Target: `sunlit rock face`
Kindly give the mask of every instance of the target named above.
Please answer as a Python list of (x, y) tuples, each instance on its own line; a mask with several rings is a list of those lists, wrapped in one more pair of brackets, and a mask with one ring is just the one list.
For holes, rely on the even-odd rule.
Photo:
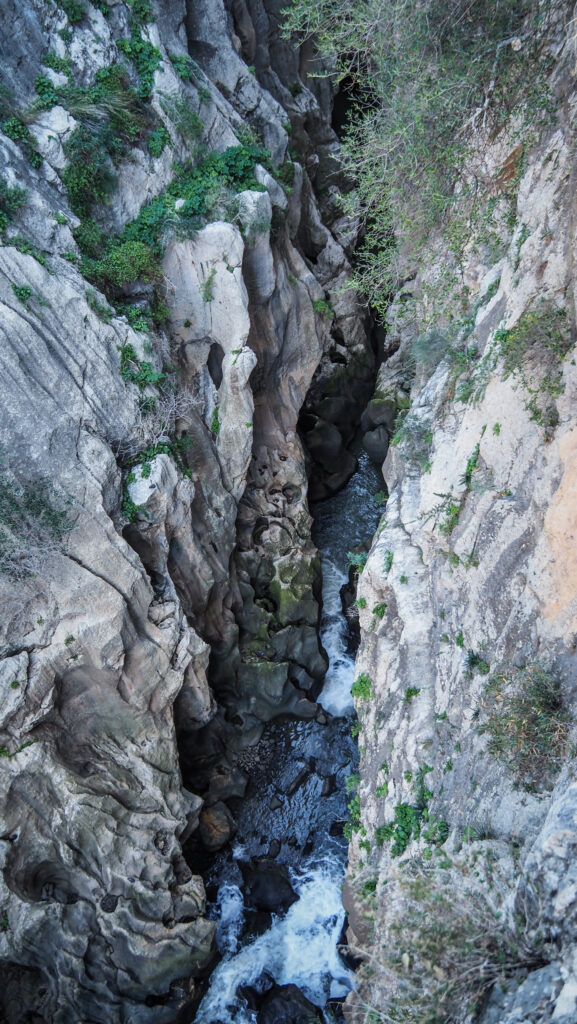
[[(573, 54), (563, 29), (564, 5), (558, 4), (544, 45), (558, 116), (541, 124), (539, 138), (524, 138), (524, 159), (508, 223), (503, 183), (519, 158), (517, 122), (506, 124), (492, 137), (475, 136), (463, 183), (482, 166), (493, 191), (500, 257), (472, 233), (464, 247), (463, 279), (471, 295), (471, 366), (458, 368), (446, 349), (436, 356), (418, 345), (442, 346), (451, 329), (449, 321), (427, 322), (426, 296), (443, 286), (455, 265), (441, 235), (429, 238), (428, 268), (395, 296), (389, 311), (388, 345), (397, 351), (380, 370), (374, 403), (393, 403), (401, 414), (382, 469), (390, 496), (358, 587), (362, 636), (357, 665), (361, 758), (360, 823), (353, 839), (346, 892), (351, 944), (367, 952), (358, 993), (347, 1000), (347, 1020), (361, 1022), (366, 1005), (389, 1007), (391, 999), (442, 1000), (442, 986), (477, 970), (467, 944), (472, 934), (489, 936), (476, 947), (488, 967), (501, 956), (503, 984), (482, 983), (476, 1019), (487, 1024), (558, 1020), (567, 1024), (577, 1016), (575, 961), (573, 850), (577, 841), (572, 736), (575, 705), (577, 582), (574, 560), (576, 427), (575, 422), (574, 278), (571, 168), (575, 149), (564, 118), (574, 107)], [(459, 983), (443, 1005), (452, 1021), (457, 991), (463, 1015), (473, 999), (471, 985)], [(400, 949), (403, 958), (397, 971), (386, 951)], [(452, 906), (460, 908), (459, 938)]]
[[(345, 286), (357, 228), (339, 212), (338, 143), (330, 127), (330, 87), (306, 76), (308, 63), (279, 38), (279, 5), (152, 2), (149, 18), (121, 2), (69, 14), (36, 0), (25, 7), (9, 2), (1, 9), (3, 81), (10, 92), (6, 115), (29, 125), (30, 137), (0, 133), (1, 180), (14, 198), (0, 250), (2, 492), (0, 670), (0, 850), (3, 872), (0, 888), (0, 1016), (10, 1022), (171, 1022), (212, 958), (214, 924), (206, 919), (203, 883), (182, 855), (182, 845), (197, 830), (210, 850), (227, 842), (235, 828), (226, 800), (243, 792), (243, 779), (222, 764), (231, 730), (254, 742), (265, 722), (287, 711), (310, 718), (326, 661), (317, 640), (319, 565), (311, 538), (306, 486), (312, 466), (321, 494), (342, 483), (354, 465), (342, 414), (326, 402), (350, 364), (360, 411), (373, 360), (358, 297)], [(140, 277), (133, 262), (104, 294), (102, 278), (85, 279), (74, 231), (90, 218), (111, 238), (172, 184), (175, 165), (238, 145), (240, 140), (262, 142), (270, 154), (243, 192), (221, 182), (204, 222), (184, 225), (178, 195), (155, 240), (163, 254)], [(121, 87), (119, 133), (137, 108), (137, 125), (114, 164), (105, 156), (107, 188), (82, 212), (70, 187), (71, 144), (82, 125), (96, 139), (113, 103), (65, 93), (70, 84), (88, 90), (119, 61), (127, 68)], [(148, 100), (142, 72), (124, 45), (133, 32), (155, 48)], [(318, 424), (332, 426), (338, 434), (306, 456), (298, 425), (306, 401), (305, 439)], [(39, 88), (63, 91), (34, 111)], [(159, 303), (156, 325), (144, 315), (151, 301)], [(126, 99), (129, 88), (140, 89), (145, 105)], [(336, 471), (327, 452), (336, 448), (343, 462)], [(188, 786), (181, 782), (177, 733)], [(297, 153), (288, 157), (290, 121)], [(199, 750), (204, 755), (203, 774), (195, 775)], [(146, 141), (162, 129), (160, 145)]]

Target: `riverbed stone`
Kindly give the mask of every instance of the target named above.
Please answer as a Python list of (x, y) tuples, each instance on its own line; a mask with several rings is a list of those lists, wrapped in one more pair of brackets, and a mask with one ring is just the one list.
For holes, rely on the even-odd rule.
[(276, 986), (268, 992), (263, 999), (257, 1017), (258, 1024), (316, 1024), (322, 1022), (322, 1017), (318, 1008), (306, 998), (300, 990), (294, 985), (286, 985), (284, 986)]
[(232, 813), (224, 802), (219, 800), (210, 806), (204, 808), (200, 814), (199, 833), (202, 843), (207, 850), (214, 852), (223, 848), (230, 840), (236, 831), (236, 825)]
[(298, 898), (289, 880), (289, 873), (286, 865), (281, 864), (274, 860), (266, 858), (259, 861), (241, 865), (241, 869), (245, 883), (245, 888), (247, 905), (256, 909), (276, 913), (281, 913), (287, 910)]

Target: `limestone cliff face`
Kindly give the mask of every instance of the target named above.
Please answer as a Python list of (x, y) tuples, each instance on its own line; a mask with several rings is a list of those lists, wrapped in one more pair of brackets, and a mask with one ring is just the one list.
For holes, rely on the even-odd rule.
[[(287, 709), (314, 715), (314, 686), (325, 668), (316, 635), (318, 566), (310, 539), (305, 454), (296, 429), (301, 408), (320, 363), (325, 382), (353, 367), (360, 403), (372, 363), (355, 295), (342, 293), (355, 229), (335, 211), (340, 182), (328, 91), (308, 89), (306, 70), (277, 33), (278, 5), (261, 3), (88, 4), (80, 9), (38, 2), (2, 5), (3, 79), (8, 90), (0, 144), (3, 196), (8, 196), (0, 254), (2, 491), (1, 750), (0, 1014), (6, 1021), (122, 1021), (169, 1021), (194, 988), (190, 979), (210, 961), (214, 925), (204, 918), (204, 886), (182, 857), (182, 845), (197, 828), (203, 799), (181, 785), (173, 709), (189, 788), (199, 750), (206, 768), (197, 785), (205, 790), (230, 733), (255, 739), (264, 722)], [(270, 170), (257, 166), (255, 186), (191, 231), (181, 225), (178, 196), (162, 229), (162, 277), (124, 268), (116, 288), (117, 311), (79, 271), (78, 218), (70, 207), (70, 144), (80, 124), (96, 135), (114, 107), (89, 91), (103, 71), (123, 61), (146, 106), (143, 114), (163, 144), (136, 139), (115, 162), (104, 158), (110, 184), (88, 212), (101, 231), (116, 235), (174, 180), (174, 165), (237, 146), (249, 128), (270, 152)], [(331, 435), (315, 449), (330, 490), (351, 472), (341, 412), (311, 405), (308, 426)], [(164, 323), (143, 333), (131, 327), (149, 307), (154, 283)], [(293, 184), (285, 189), (272, 174), (284, 161)], [(289, 124), (298, 150), (288, 162)], [(317, 385), (317, 405), (330, 386)], [(324, 190), (321, 210), (312, 184)]]
[[(358, 585), (362, 638), (357, 664), (361, 759), (360, 812), (353, 838), (347, 892), (352, 944), (365, 952), (358, 994), (350, 998), (350, 1021), (391, 1019), (420, 1020), (428, 1008), (451, 1020), (572, 1022), (577, 1018), (575, 845), (577, 840), (573, 745), (577, 667), (575, 657), (577, 607), (575, 469), (577, 456), (574, 275), (575, 230), (574, 63), (568, 5), (554, 5), (542, 54), (555, 117), (542, 121), (537, 136), (524, 134), (522, 118), (490, 138), (476, 134), (462, 186), (475, 176), (486, 185), (486, 212), (496, 211), (491, 244), (472, 226), (459, 263), (440, 237), (430, 239), (429, 269), (395, 295), (389, 315), (390, 360), (381, 368), (376, 399), (403, 411), (383, 471), (389, 491), (387, 507)], [(454, 356), (445, 345), (451, 311), (458, 320), (463, 282), (470, 293)]]

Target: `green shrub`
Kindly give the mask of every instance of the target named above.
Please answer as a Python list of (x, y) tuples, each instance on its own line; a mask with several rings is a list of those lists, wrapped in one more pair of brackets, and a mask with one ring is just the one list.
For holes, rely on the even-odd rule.
[(147, 147), (150, 153), (153, 158), (159, 158), (166, 147), (171, 145), (171, 139), (167, 130), (163, 127), (159, 127), (152, 131), (147, 140)]
[(36, 103), (37, 109), (44, 110), (49, 110), (59, 102), (58, 94), (54, 85), (48, 77), (43, 75), (38, 75), (35, 81), (35, 90), (38, 96)]
[(111, 156), (110, 131), (108, 126), (100, 127), (95, 131), (81, 125), (76, 129), (64, 144), (64, 150), (69, 161), (61, 176), (67, 191), (71, 209), (81, 218), (89, 218), (93, 204), (101, 202), (115, 189), (116, 179), (110, 163)]
[(84, 19), (86, 12), (85, 4), (80, 0), (57, 0), (57, 5), (63, 10), (71, 24), (76, 24)]
[(2, 125), (2, 132), (13, 141), (19, 144), (32, 167), (39, 168), (43, 162), (40, 154), (35, 148), (34, 140), (27, 126), (18, 118), (13, 116), (7, 119)]
[(149, 386), (157, 386), (163, 382), (166, 376), (163, 372), (155, 370), (151, 362), (140, 360), (131, 344), (126, 344), (119, 347), (120, 357), (120, 372), (121, 376), (124, 381), (134, 383), (141, 391)]
[(154, 81), (154, 74), (162, 62), (162, 56), (158, 48), (142, 37), (137, 26), (133, 25), (130, 39), (120, 39), (117, 44), (119, 49), (134, 63), (140, 82), (138, 93), (141, 99), (145, 101), (149, 100), (152, 93)]
[(560, 679), (539, 663), (533, 663), (518, 672), (505, 671), (492, 676), (486, 688), (482, 705), (486, 720), (478, 726), (478, 733), (488, 736), (487, 750), (514, 773), (518, 781), (530, 787), (538, 787), (561, 767), (562, 762), (568, 751), (570, 715), (563, 705)]
[(361, 779), (359, 774), (353, 773), (346, 778), (345, 783), (345, 788), (347, 793), (351, 793), (357, 789), (360, 783)]
[(159, 273), (158, 263), (150, 246), (140, 241), (127, 241), (111, 247), (104, 259), (98, 262), (95, 269), (96, 274), (107, 284), (119, 289), (140, 279), (147, 281), (153, 281), (158, 277)]
[(48, 67), (57, 72), (65, 74), (68, 78), (72, 82), (72, 75), (71, 62), (69, 57), (60, 58), (54, 51), (50, 51), (43, 57), (41, 62), (43, 66)]
[(376, 892), (378, 881), (377, 879), (369, 879), (364, 882), (361, 888), (361, 895), (364, 897), (374, 894)]
[(133, 330), (137, 332), (148, 332), (151, 328), (151, 322), (147, 312), (140, 307), (126, 303), (116, 302), (115, 309), (119, 315), (125, 316)]
[(169, 58), (178, 76), (184, 81), (188, 81), (199, 76), (199, 71), (197, 66), (190, 56), (186, 55), (181, 55), (169, 53)]
[(27, 190), (17, 187), (12, 187), (8, 186), (5, 180), (0, 177), (0, 234), (3, 234), (10, 221), (14, 218), (18, 211), (25, 203), (28, 195)]
[(549, 440), (560, 418), (554, 400), (564, 391), (562, 361), (572, 344), (570, 329), (566, 311), (544, 301), (537, 308), (524, 312), (512, 329), (500, 329), (495, 332), (495, 341), (499, 343), (503, 362), (504, 377), (516, 374), (529, 397), (524, 407), (530, 414), (530, 419), (545, 429), (545, 436)]
[(128, 4), (130, 8), (133, 22), (138, 25), (145, 25), (153, 20), (152, 0), (127, 0)]
[(211, 302), (213, 298), (214, 279), (216, 275), (216, 268), (212, 267), (201, 287), (202, 296), (205, 303)]
[(361, 673), (355, 680), (351, 687), (351, 693), (353, 697), (362, 701), (366, 701), (374, 698), (373, 683), (372, 679), (365, 673)]
[(508, 330), (500, 329), (495, 332), (495, 340), (499, 342), (503, 363), (503, 370), (505, 378), (522, 369), (525, 360), (530, 350), (536, 350), (540, 363), (561, 360), (572, 345), (566, 309), (558, 308), (547, 302), (542, 302), (536, 308), (524, 312), (514, 326)]
[(278, 167), (275, 172), (275, 175), (277, 179), (282, 185), (286, 192), (289, 194), (294, 184), (295, 170), (295, 164), (291, 161), (286, 161)]
[(12, 284), (12, 290), (17, 299), (26, 307), (33, 294), (32, 288), (26, 285), (20, 285)]
[(472, 675), (475, 671), (482, 675), (488, 675), (490, 671), (490, 667), (487, 661), (482, 658), (478, 653), (470, 649), (467, 654), (467, 669), (469, 674)]
[(380, 619), (383, 619), (387, 609), (387, 603), (383, 602), (375, 604), (372, 610), (373, 615)]
[(326, 300), (321, 299), (317, 300), (314, 300), (312, 304), (314, 311), (331, 320), (334, 315), (334, 311), (330, 302)]
[(421, 688), (413, 687), (408, 687), (405, 691), (404, 697), (403, 699), (405, 703), (408, 703), (416, 696), (421, 692)]
[[(375, 306), (384, 311), (397, 282), (396, 238), (400, 251), (410, 250), (417, 260), (427, 258), (417, 251), (423, 237), (432, 226), (455, 217), (455, 182), (467, 151), (468, 128), (487, 122), (496, 129), (506, 112), (526, 94), (526, 82), (537, 64), (538, 34), (528, 35), (524, 21), (528, 11), (525, 0), (425, 0), (417, 5), (395, 0), (384, 4), (374, 0), (352, 5), (346, 0), (295, 0), (285, 12), (285, 32), (314, 38), (317, 49), (331, 61), (330, 68), (356, 87), (356, 97), (344, 143), (346, 160), (356, 187), (349, 199), (351, 208), (359, 205), (369, 226), (358, 258), (357, 279)], [(506, 44), (517, 35), (523, 36), (523, 46), (517, 50)]]
[(219, 407), (220, 406), (216, 405), (213, 412), (210, 427), (211, 432), (214, 436), (218, 436), (220, 429)]
[(21, 235), (17, 235), (11, 237), (8, 241), (9, 244), (17, 249), (21, 253), (33, 256), (42, 266), (47, 266), (47, 258), (43, 251), (41, 250), (28, 239)]
[(349, 565), (358, 573), (362, 572), (367, 562), (368, 554), (365, 550), (360, 552), (347, 552), (347, 557)]

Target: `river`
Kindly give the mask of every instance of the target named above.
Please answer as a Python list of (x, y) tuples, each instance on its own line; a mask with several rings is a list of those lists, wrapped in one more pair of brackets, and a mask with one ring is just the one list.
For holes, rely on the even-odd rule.
[[(347, 862), (347, 844), (342, 832), (347, 816), (346, 777), (355, 771), (359, 753), (350, 733), (354, 710), (350, 692), (354, 670), (346, 619), (342, 613), (340, 589), (348, 579), (347, 550), (371, 539), (384, 506), (374, 496), (383, 487), (381, 475), (365, 456), (360, 457), (358, 470), (341, 493), (314, 506), (313, 538), (321, 554), (323, 573), (323, 607), (320, 638), (331, 662), (318, 700), (328, 714), (326, 725), (315, 721), (283, 720), (266, 727), (258, 759), (252, 768), (249, 792), (235, 813), (239, 830), (231, 849), (217, 856), (207, 882), (208, 892), (214, 894), (210, 914), (218, 920), (217, 940), (222, 959), (210, 977), (210, 984), (195, 1017), (196, 1024), (253, 1024), (259, 1019), (252, 996), (276, 985), (294, 984), (320, 1010), (325, 1024), (341, 1021), (340, 1004), (355, 980), (337, 951), (345, 919), (340, 894)], [(269, 857), (288, 868), (291, 882), (298, 898), (285, 913), (263, 918), (245, 905), (241, 866), (253, 858)]]

